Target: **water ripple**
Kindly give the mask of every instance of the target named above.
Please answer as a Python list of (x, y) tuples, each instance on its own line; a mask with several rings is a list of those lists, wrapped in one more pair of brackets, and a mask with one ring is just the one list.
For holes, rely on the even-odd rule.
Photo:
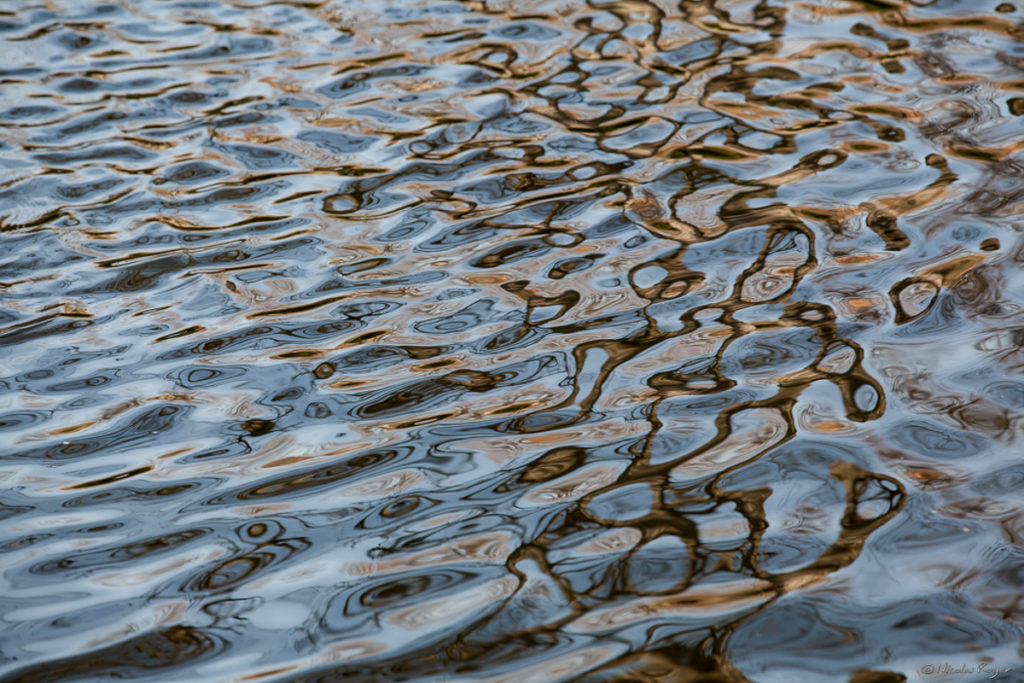
[(1024, 417), (1021, 212), (1022, 10), (1010, 2), (717, 1), (247, 2), (15, 3), (0, 8), (0, 314), (0, 496), (4, 681), (146, 680), (833, 681), (905, 680), (943, 656), (952, 664), (1018, 666), (1024, 626), (1018, 448)]

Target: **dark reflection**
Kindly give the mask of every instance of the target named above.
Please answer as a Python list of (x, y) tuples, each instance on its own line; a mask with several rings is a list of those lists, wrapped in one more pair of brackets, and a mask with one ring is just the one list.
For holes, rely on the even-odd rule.
[(224, 649), (225, 644), (222, 638), (191, 626), (174, 626), (166, 629), (153, 631), (132, 638), (117, 644), (76, 656), (56, 659), (28, 669), (16, 670), (6, 680), (17, 682), (64, 680), (69, 681), (82, 681), (115, 676), (146, 677), (167, 667), (181, 666), (208, 659)]
[(221, 592), (230, 589), (264, 571), (286, 561), (294, 554), (302, 552), (310, 546), (310, 542), (304, 538), (270, 539), (260, 541), (243, 537), (254, 535), (266, 535), (253, 532), (253, 527), (262, 526), (253, 524), (242, 535), (244, 540), (248, 541), (252, 547), (217, 564), (189, 583), (185, 590), (192, 592)]
[(454, 2), (160, 3), (1, 7), (0, 222), (7, 249), (0, 257), (0, 553), (4, 558), (0, 679), (602, 681), (914, 680), (926, 663), (1014, 667), (1022, 632), (1018, 437), (1024, 416), (1019, 219), (1024, 173), (1019, 150), (1021, 8), (1014, 3), (866, 2)]
[(114, 562), (130, 560), (157, 553), (169, 552), (184, 544), (191, 542), (209, 533), (206, 529), (193, 529), (173, 533), (167, 536), (143, 540), (110, 550), (79, 552), (62, 559), (44, 562), (30, 569), (35, 574), (50, 574), (66, 572), (74, 572), (99, 566), (109, 561)]

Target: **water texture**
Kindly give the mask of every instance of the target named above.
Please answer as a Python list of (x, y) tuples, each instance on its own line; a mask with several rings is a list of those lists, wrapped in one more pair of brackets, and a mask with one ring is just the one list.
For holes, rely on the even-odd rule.
[(982, 681), (979, 665), (1011, 669), (1002, 680), (1024, 680), (1024, 239), (1024, 6), (1016, 2), (859, 0), (655, 1), (500, 0), (11, 2), (0, 5), (0, 681), (35, 681), (887, 681), (920, 680), (934, 665), (976, 668), (933, 680)]

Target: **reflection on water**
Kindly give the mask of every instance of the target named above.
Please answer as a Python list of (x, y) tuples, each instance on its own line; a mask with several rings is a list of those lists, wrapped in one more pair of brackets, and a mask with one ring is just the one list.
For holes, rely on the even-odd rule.
[(86, 2), (17, 0), (0, 6), (0, 345), (1, 674), (8, 681), (148, 680), (259, 681), (897, 681), (935, 663), (1012, 666), (1022, 661), (1024, 342), (1023, 218), (1024, 5), (984, 0), (730, 0), (192, 1)]

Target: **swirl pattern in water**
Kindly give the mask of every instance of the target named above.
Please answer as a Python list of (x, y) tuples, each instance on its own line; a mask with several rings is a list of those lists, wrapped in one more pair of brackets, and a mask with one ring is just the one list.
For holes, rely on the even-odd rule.
[(898, 681), (941, 663), (1023, 669), (1024, 304), (1024, 12), (1016, 0), (683, 0), (115, 1), (17, 0), (0, 5), (0, 571), (0, 679), (14, 681)]

